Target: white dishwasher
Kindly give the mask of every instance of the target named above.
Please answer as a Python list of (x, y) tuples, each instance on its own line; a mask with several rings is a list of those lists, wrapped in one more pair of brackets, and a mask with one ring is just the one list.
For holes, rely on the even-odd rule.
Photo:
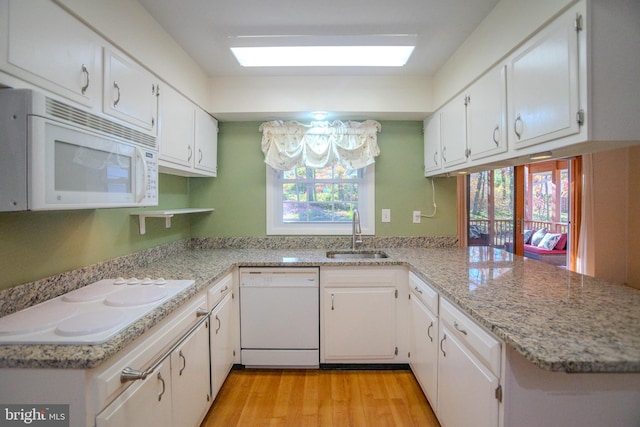
[(241, 343), (241, 363), (247, 367), (296, 367), (313, 368), (319, 366), (319, 267), (241, 267), (240, 272), (240, 321)]

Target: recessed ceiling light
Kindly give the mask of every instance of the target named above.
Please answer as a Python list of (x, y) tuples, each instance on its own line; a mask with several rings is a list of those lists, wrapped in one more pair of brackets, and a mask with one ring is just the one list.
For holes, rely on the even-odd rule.
[(230, 48), (240, 64), (245, 67), (344, 67), (348, 66), (359, 67), (400, 67), (406, 64), (415, 46), (271, 46), (269, 47), (236, 47)]
[(530, 160), (540, 160), (549, 159), (553, 157), (553, 155), (551, 151), (546, 151), (544, 152), (537, 153), (535, 154), (531, 154), (529, 157)]
[(329, 115), (327, 112), (323, 111), (313, 111), (315, 112), (311, 112), (311, 117), (316, 120), (320, 121), (325, 120), (328, 116)]

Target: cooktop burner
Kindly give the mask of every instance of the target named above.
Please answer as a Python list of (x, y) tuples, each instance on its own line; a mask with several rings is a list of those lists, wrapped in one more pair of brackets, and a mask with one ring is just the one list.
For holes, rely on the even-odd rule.
[(193, 280), (138, 279), (134, 278), (129, 279), (119, 278), (102, 280), (42, 303), (4, 317), (0, 318), (0, 344), (99, 344), (105, 342), (182, 290), (193, 284)]

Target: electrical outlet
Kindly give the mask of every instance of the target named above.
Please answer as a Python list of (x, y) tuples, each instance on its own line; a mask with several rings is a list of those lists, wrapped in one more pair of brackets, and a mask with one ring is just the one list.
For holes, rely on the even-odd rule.
[(413, 211), (413, 223), (420, 223), (421, 221), (421, 211)]
[(390, 209), (382, 209), (381, 222), (385, 223), (386, 222), (391, 222), (391, 213)]

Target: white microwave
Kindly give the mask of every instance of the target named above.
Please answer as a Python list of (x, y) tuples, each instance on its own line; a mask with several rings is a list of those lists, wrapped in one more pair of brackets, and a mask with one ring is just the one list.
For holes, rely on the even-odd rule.
[(32, 210), (50, 210), (156, 206), (158, 202), (158, 180), (157, 143), (154, 137), (64, 103), (29, 89), (1, 89), (0, 94), (0, 212)]

